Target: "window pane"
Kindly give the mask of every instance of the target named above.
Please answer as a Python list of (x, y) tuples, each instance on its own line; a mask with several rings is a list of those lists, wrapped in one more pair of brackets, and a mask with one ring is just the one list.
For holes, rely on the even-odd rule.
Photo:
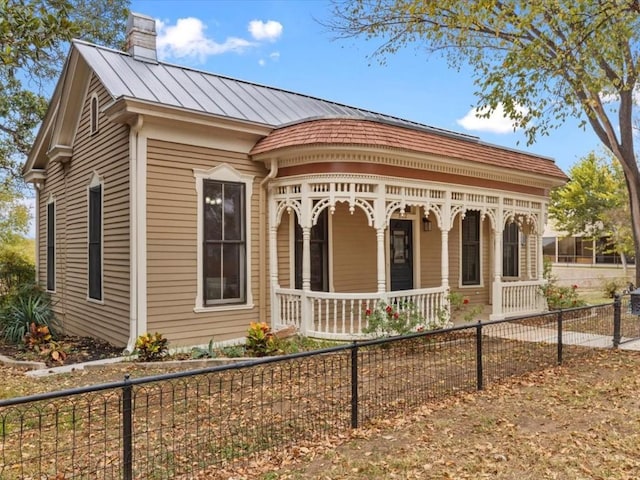
[(474, 285), (480, 283), (480, 215), (478, 211), (467, 211), (462, 223), (462, 285)]
[(223, 197), (222, 184), (218, 182), (212, 182), (204, 181), (204, 220), (205, 224), (204, 231), (204, 240), (222, 240), (222, 209)]
[(93, 299), (102, 300), (102, 260), (101, 256), (102, 252), (102, 185), (89, 188), (89, 230), (88, 234), (89, 240), (89, 297)]
[(224, 240), (242, 240), (242, 206), (243, 186), (238, 184), (224, 184)]
[(241, 283), (242, 279), (241, 273), (243, 250), (239, 244), (225, 244), (223, 247), (223, 290), (222, 294), (224, 299), (237, 299), (242, 297), (243, 287)]
[(51, 291), (55, 290), (55, 204), (50, 202), (47, 206), (47, 290)]
[(575, 262), (575, 237), (566, 237), (558, 239), (558, 262), (573, 263)]
[(204, 266), (205, 272), (204, 276), (205, 290), (205, 300), (217, 300), (222, 299), (222, 282), (221, 284), (222, 273), (221, 252), (222, 248), (222, 244), (209, 244), (205, 246), (205, 259)]
[(556, 251), (556, 237), (543, 237), (543, 255), (553, 261), (555, 261)]

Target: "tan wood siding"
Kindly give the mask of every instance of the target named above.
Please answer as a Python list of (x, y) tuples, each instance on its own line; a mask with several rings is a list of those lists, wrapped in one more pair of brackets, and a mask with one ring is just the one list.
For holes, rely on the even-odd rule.
[(294, 288), (294, 284), (291, 278), (291, 268), (290, 264), (292, 260), (290, 225), (292, 215), (284, 211), (277, 233), (277, 247), (278, 269), (278, 275), (279, 285), (284, 288)]
[(355, 208), (353, 215), (349, 212), (347, 203), (338, 203), (334, 215), (329, 215), (329, 220), (332, 224), (332, 241), (329, 247), (332, 251), (333, 257), (333, 284), (335, 292), (377, 292), (377, 250), (375, 229), (368, 225), (365, 213), (359, 208)]
[[(91, 136), (90, 129), (90, 97), (94, 92), (98, 95), (100, 107), (112, 101), (95, 75), (91, 80), (82, 110), (77, 132), (73, 145), (73, 156), (67, 164), (50, 163), (47, 167), (47, 179), (40, 197), (40, 281), (46, 283), (46, 203), (50, 192), (56, 196), (57, 250), (56, 309), (60, 311), (66, 333), (84, 336), (97, 336), (119, 346), (125, 346), (129, 335), (129, 142), (128, 127), (108, 122), (104, 115), (99, 114), (99, 131)], [(103, 299), (101, 303), (88, 300), (88, 208), (87, 189), (94, 171), (103, 178)]]
[[(266, 174), (263, 166), (253, 162), (244, 154), (153, 139), (149, 139), (147, 159), (147, 330), (160, 332), (168, 338), (173, 346), (205, 343), (212, 337), (219, 341), (244, 337), (250, 322), (258, 320), (259, 290), (259, 196), (260, 182)], [(198, 265), (197, 252), (197, 204), (196, 181), (193, 168), (209, 169), (225, 163), (241, 173), (254, 176), (253, 195), (247, 208), (251, 210), (251, 236), (247, 244), (251, 257), (251, 271), (247, 280), (253, 296), (254, 309), (194, 312), (197, 290)]]
[(434, 216), (430, 214), (429, 219), (431, 221), (432, 229), (431, 233), (422, 231), (422, 219), (419, 223), (419, 232), (420, 240), (419, 244), (420, 252), (420, 288), (429, 288), (441, 286), (442, 281), (441, 270), (442, 266), (441, 255), (442, 249), (441, 232), (438, 227)]

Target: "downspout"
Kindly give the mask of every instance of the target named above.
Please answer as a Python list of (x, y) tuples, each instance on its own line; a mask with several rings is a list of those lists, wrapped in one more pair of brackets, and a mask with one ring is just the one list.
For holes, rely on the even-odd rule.
[(268, 211), (267, 206), (268, 197), (267, 194), (268, 182), (276, 177), (278, 170), (277, 158), (270, 161), (270, 172), (260, 183), (260, 190), (259, 205), (260, 209), (259, 214), (259, 293), (260, 300), (259, 317), (259, 322), (266, 322), (266, 289), (267, 281), (266, 262), (268, 243), (265, 238), (266, 234), (266, 216)]
[(137, 184), (138, 138), (139, 133), (143, 125), (143, 117), (139, 114), (134, 124), (130, 126), (129, 145), (130, 154), (129, 175), (129, 220), (130, 242), (129, 250), (130, 258), (130, 316), (129, 337), (126, 349), (125, 351), (130, 354), (135, 350), (135, 345), (138, 335), (138, 274), (137, 263), (138, 259), (137, 240), (138, 237), (136, 187)]

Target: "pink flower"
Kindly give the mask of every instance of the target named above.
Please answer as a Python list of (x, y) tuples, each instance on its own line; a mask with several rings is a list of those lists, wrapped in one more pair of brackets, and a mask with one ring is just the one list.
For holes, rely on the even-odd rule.
[(398, 312), (394, 313), (393, 317), (395, 318), (393, 319), (397, 319), (399, 318), (399, 314), (397, 313)]

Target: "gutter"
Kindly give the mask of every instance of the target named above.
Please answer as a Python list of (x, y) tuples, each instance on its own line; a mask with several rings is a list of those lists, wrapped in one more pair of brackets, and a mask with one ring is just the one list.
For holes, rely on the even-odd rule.
[(138, 258), (137, 242), (138, 238), (137, 205), (137, 196), (136, 192), (138, 172), (137, 173), (138, 155), (138, 139), (139, 133), (143, 126), (143, 117), (139, 114), (134, 124), (130, 125), (129, 146), (130, 153), (129, 176), (129, 202), (130, 208), (129, 217), (130, 244), (129, 248), (130, 254), (130, 306), (129, 337), (125, 353), (130, 354), (135, 350), (135, 345), (138, 335), (138, 283), (139, 279), (137, 266)]
[(266, 293), (267, 275), (266, 268), (267, 248), (267, 239), (265, 239), (266, 229), (269, 226), (266, 218), (268, 210), (266, 207), (268, 198), (267, 191), (269, 181), (276, 177), (278, 170), (278, 164), (277, 159), (270, 160), (270, 173), (260, 182), (259, 213), (259, 296), (260, 300), (259, 319), (260, 322), (266, 322)]

